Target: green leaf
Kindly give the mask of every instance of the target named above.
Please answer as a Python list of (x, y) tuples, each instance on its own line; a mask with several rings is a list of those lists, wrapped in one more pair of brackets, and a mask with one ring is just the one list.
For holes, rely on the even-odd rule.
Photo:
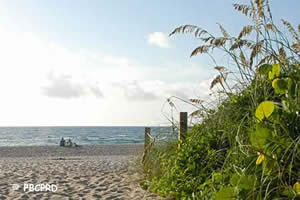
[(251, 133), (250, 138), (251, 144), (255, 147), (259, 149), (263, 149), (264, 147), (269, 141), (272, 137), (272, 133), (271, 130), (260, 125), (258, 125), (255, 131)]
[(215, 182), (221, 182), (222, 180), (222, 173), (218, 172), (216, 172), (213, 174), (213, 178)]
[(281, 70), (280, 64), (273, 64), (272, 67), (272, 71), (276, 74), (274, 75), (279, 76), (280, 74), (280, 68)]
[(260, 121), (264, 119), (264, 118), (268, 118), (273, 112), (275, 108), (275, 106), (273, 102), (269, 101), (265, 101), (260, 104), (259, 105), (256, 110), (255, 114), (256, 118)]
[(223, 188), (216, 193), (215, 196), (215, 200), (235, 200), (236, 198), (236, 192), (234, 187), (226, 187), (224, 188)]
[(282, 104), (283, 110), (289, 113), (291, 113), (291, 111), (289, 107), (290, 107), (289, 104), (289, 102), (285, 100), (282, 100)]
[(272, 83), (272, 87), (275, 89), (275, 93), (278, 94), (286, 94), (284, 93), (288, 92), (288, 87), (289, 85), (287, 80), (277, 78), (275, 79), (274, 79)]
[(261, 75), (265, 75), (265, 76), (269, 74), (270, 71), (272, 71), (272, 65), (268, 64), (263, 64), (265, 65), (261, 65), (258, 70)]
[(295, 195), (292, 187), (290, 186), (286, 186), (288, 187), (285, 187), (281, 194), (284, 196), (286, 196), (290, 198), (291, 200), (294, 196), (295, 198)]
[(300, 195), (300, 182), (296, 182), (293, 187), (295, 191), (297, 194), (298, 195)]
[(239, 175), (235, 174), (234, 173), (230, 180), (230, 184), (233, 186), (237, 186), (238, 184), (239, 179), (240, 179)]
[(254, 188), (256, 183), (256, 176), (254, 175), (246, 175), (242, 177), (239, 184), (239, 187), (243, 189), (250, 190)]
[(256, 184), (256, 176), (254, 175), (243, 175), (240, 177), (239, 175), (235, 174), (234, 173), (230, 180), (230, 184), (233, 186), (237, 186), (241, 189), (249, 190), (254, 188)]
[(273, 64), (272, 67), (272, 71), (269, 71), (269, 79), (272, 80), (280, 75), (280, 64)]

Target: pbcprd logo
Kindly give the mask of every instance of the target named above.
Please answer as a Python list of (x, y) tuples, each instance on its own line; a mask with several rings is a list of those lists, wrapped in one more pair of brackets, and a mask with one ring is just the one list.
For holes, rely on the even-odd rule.
[(58, 188), (55, 184), (24, 184), (23, 183), (23, 187), (21, 187), (22, 185), (16, 184), (12, 184), (12, 188), (15, 192), (16, 191), (20, 189), (23, 189), (24, 192), (56, 192)]

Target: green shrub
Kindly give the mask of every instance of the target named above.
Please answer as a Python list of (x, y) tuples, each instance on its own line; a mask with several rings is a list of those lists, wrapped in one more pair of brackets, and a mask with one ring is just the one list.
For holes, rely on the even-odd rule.
[[(230, 36), (224, 28), (220, 25), (222, 37), (215, 37), (203, 29), (196, 26), (187, 25), (176, 28), (171, 34), (182, 33), (194, 33), (196, 37), (206, 43), (198, 47), (192, 52), (192, 56), (204, 53), (210, 53), (210, 50), (217, 49), (225, 51), (234, 65), (229, 67), (215, 66), (219, 74), (212, 82), (211, 88), (219, 84), (223, 90), (218, 92), (221, 97), (221, 102), (216, 109), (202, 104), (201, 108), (195, 112), (201, 117), (201, 123), (197, 124), (189, 131), (184, 141), (179, 141), (180, 147), (175, 143), (164, 150), (160, 149), (153, 154), (147, 165), (149, 169), (147, 179), (143, 182), (151, 189), (163, 196), (179, 199), (212, 199), (223, 200), (246, 199), (300, 199), (300, 66), (299, 62), (300, 48), (300, 39), (293, 27), (286, 21), (282, 21), (291, 34), (290, 40), (284, 36), (273, 23), (268, 1), (251, 1), (251, 5), (234, 4), (235, 9), (240, 11), (252, 21), (251, 25), (245, 26), (237, 37)], [(238, 75), (230, 71), (235, 66), (238, 70)], [(234, 81), (227, 79), (231, 74), (235, 77)], [(256, 40), (245, 39), (248, 35)], [(191, 103), (198, 102), (191, 99)]]

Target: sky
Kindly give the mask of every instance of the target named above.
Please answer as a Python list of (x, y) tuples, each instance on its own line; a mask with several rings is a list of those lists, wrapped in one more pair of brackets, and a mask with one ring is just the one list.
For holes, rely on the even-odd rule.
[[(232, 4), (249, 2), (245, 0), (236, 1), (232, 0), (213, 0), (209, 1), (199, 0), (184, 1), (180, 0), (148, 1), (134, 0), (112, 1), (102, 0), (24, 0), (20, 1), (0, 0), (0, 126), (156, 126), (164, 124), (168, 121), (165, 116), (170, 110), (165, 104), (167, 97), (176, 96), (184, 99), (195, 98), (207, 99), (211, 92), (209, 88), (211, 81), (216, 74), (213, 63), (208, 57), (200, 56), (190, 58), (191, 51), (201, 43), (190, 35), (167, 36), (176, 27), (186, 24), (195, 24), (208, 30), (212, 33), (219, 33), (217, 23), (221, 23), (231, 34), (237, 34), (243, 25), (247, 23), (247, 18), (234, 11)], [(291, 22), (295, 26), (299, 25), (300, 12), (300, 0), (286, 0), (284, 5), (280, 0), (272, 0), (271, 4), (276, 20), (283, 18)], [(190, 111), (191, 108), (181, 105), (178, 111)]]

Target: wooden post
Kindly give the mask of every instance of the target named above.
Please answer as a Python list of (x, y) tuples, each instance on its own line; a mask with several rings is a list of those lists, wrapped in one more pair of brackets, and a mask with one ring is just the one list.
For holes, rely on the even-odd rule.
[(179, 129), (178, 140), (183, 140), (185, 139), (188, 126), (188, 122), (187, 117), (188, 116), (187, 112), (180, 112), (179, 121)]
[(145, 127), (145, 139), (144, 144), (144, 148), (145, 150), (150, 143), (150, 139), (151, 129), (150, 127)]

